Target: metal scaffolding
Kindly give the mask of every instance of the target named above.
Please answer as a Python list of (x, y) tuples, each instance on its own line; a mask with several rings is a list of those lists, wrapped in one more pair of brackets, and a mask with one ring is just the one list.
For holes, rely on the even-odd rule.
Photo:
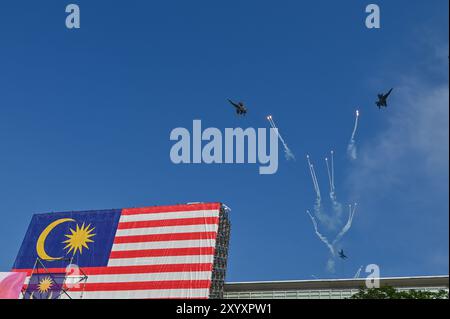
[(214, 299), (223, 299), (224, 289), (224, 285), (226, 274), (228, 256), (231, 224), (229, 216), (230, 209), (222, 204), (219, 215), (219, 225), (216, 240), (215, 252), (214, 257), (212, 273), (211, 284), (209, 298)]

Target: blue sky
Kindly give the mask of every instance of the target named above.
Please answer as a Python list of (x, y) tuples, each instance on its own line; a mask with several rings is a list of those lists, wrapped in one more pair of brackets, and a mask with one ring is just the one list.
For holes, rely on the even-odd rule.
[[(0, 270), (7, 271), (12, 265), (33, 213), (161, 205), (198, 201), (222, 201), (232, 208), (232, 233), (227, 281), (310, 279), (313, 275), (321, 278), (353, 276), (360, 265), (379, 264), (382, 276), (396, 276), (448, 274), (449, 233), (448, 162), (448, 1), (375, 1), (381, 8), (381, 30), (368, 30), (364, 26), (366, 1), (220, 1), (73, 1), (81, 7), (81, 30), (65, 29), (65, 2), (53, 0), (37, 1), (2, 1), (0, 5), (0, 175)], [(267, 127), (266, 114), (273, 115), (285, 139), (297, 157), (297, 162), (285, 162), (280, 148), (280, 166), (277, 175), (260, 176), (256, 165), (173, 165), (169, 158), (171, 130), (179, 126), (190, 128), (194, 119), (201, 119), (205, 127)], [(318, 178), (325, 194), (327, 182), (324, 158), (331, 149), (335, 150), (337, 198), (344, 204), (357, 201), (359, 206), (353, 225), (341, 244), (350, 258), (344, 264), (338, 263), (334, 274), (326, 271), (327, 250), (315, 235), (305, 210), (312, 209), (315, 197), (305, 157), (309, 153), (315, 161)], [(345, 154), (352, 129), (356, 107), (362, 111), (357, 135), (358, 159), (352, 163)], [(374, 104), (376, 94), (395, 86), (389, 109), (379, 111)], [(246, 118), (238, 118), (226, 101), (227, 97), (245, 101), (250, 111)]]

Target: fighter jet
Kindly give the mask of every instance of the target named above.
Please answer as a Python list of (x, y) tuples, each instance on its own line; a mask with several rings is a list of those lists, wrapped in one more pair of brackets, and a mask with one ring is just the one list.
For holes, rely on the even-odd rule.
[(236, 109), (236, 113), (239, 115), (246, 115), (247, 111), (247, 110), (242, 102), (240, 102), (236, 103), (229, 99), (228, 98), (229, 103), (231, 103)]
[(380, 110), (383, 107), (387, 107), (387, 99), (391, 93), (393, 89), (394, 88), (391, 88), (388, 93), (384, 94), (378, 94), (378, 102), (377, 100), (376, 104)]
[(343, 249), (341, 249), (338, 254), (340, 255), (338, 256), (342, 259), (347, 259), (348, 258), (344, 253)]

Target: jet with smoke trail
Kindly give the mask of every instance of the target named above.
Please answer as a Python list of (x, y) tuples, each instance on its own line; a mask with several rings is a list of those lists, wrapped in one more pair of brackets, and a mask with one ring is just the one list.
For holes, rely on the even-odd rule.
[(285, 156), (287, 160), (295, 160), (295, 157), (291, 150), (289, 148), (287, 144), (279, 132), (279, 130), (274, 121), (272, 115), (268, 115), (270, 116), (267, 116), (267, 120), (268, 120), (272, 128), (276, 129), (275, 132), (276, 130), (279, 139), (282, 143), (284, 148)]
[(355, 138), (358, 126), (359, 116), (360, 115), (359, 110), (356, 110), (356, 114), (354, 127), (347, 149), (347, 153), (349, 157), (353, 160), (356, 160), (357, 158), (357, 150)]

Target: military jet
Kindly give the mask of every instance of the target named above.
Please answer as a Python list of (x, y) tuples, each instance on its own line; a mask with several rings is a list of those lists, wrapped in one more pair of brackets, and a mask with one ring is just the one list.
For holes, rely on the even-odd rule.
[(393, 90), (393, 88), (391, 88), (388, 93), (384, 94), (378, 94), (378, 102), (377, 100), (376, 104), (380, 110), (383, 107), (387, 107), (387, 99)]
[(343, 249), (341, 249), (338, 254), (340, 255), (338, 256), (342, 259), (347, 259), (348, 258), (344, 253)]
[(239, 115), (246, 115), (247, 111), (247, 110), (242, 102), (240, 102), (236, 103), (229, 99), (228, 98), (229, 103), (231, 103), (236, 109), (236, 113)]

